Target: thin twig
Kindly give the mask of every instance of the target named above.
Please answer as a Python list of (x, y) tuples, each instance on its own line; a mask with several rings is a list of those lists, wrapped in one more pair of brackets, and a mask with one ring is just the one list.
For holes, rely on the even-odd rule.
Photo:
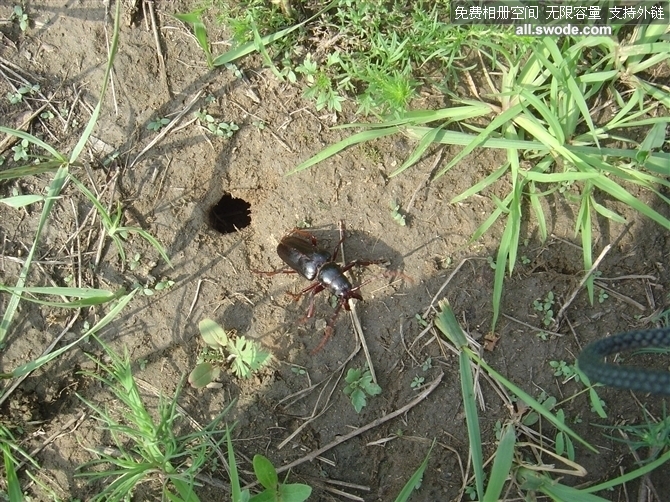
[(195, 305), (197, 301), (199, 294), (201, 285), (203, 281), (203, 279), (199, 279), (197, 285), (195, 294), (188, 313), (186, 319), (187, 320), (188, 320), (192, 313)]
[(163, 54), (159, 36), (159, 32), (157, 28), (156, 16), (154, 8), (154, 0), (145, 0), (145, 4), (148, 5), (150, 21), (156, 47), (157, 56), (164, 83), (170, 99), (174, 99), (169, 85), (164, 55)]
[(473, 258), (468, 257), (461, 260), (461, 261), (447, 278), (434, 296), (429, 305), (424, 312), (423, 318), (427, 318), (428, 315), (433, 307), (433, 306), (440, 296), (442, 292), (460, 269), (466, 262)]
[[(371, 376), (374, 383), (378, 384), (375, 370), (369, 350), (360, 321), (357, 314), (356, 306), (351, 298), (348, 302), (352, 323), (358, 339), (363, 349)], [(344, 225), (343, 221), (339, 221), (340, 242), (340, 250), (342, 262), (346, 263), (344, 248)]]
[(278, 474), (286, 471), (304, 463), (313, 460), (327, 451), (357, 436), (386, 422), (404, 414), (421, 402), (432, 393), (442, 380), (444, 373), (440, 373), (436, 379), (420, 394), (408, 404), (393, 412), (377, 419), (362, 427), (354, 430), (349, 433), (339, 437), (335, 440), (320, 448), (311, 452), (305, 456), (277, 469)]
[[(67, 433), (64, 431), (74, 425), (74, 427), (69, 432), (73, 432), (76, 430), (86, 417), (86, 412), (82, 412), (79, 416), (71, 418), (70, 420), (60, 427), (58, 431), (54, 433), (43, 441), (41, 445), (32, 450), (29, 454), (29, 457), (33, 457), (43, 450), (47, 446), (55, 440), (65, 434)], [(17, 472), (28, 463), (27, 460), (23, 460), (16, 467)]]
[(407, 205), (405, 209), (405, 213), (409, 213), (418, 194), (421, 189), (428, 184), (433, 175), (435, 171), (442, 161), (444, 157), (445, 147), (443, 146), (438, 149), (437, 154), (438, 154), (431, 168), (426, 175), (414, 192)]
[(142, 156), (159, 142), (176, 126), (184, 115), (187, 114), (200, 98), (204, 92), (204, 89), (200, 89), (191, 100), (178, 114), (170, 123), (166, 125), (152, 141), (138, 154), (128, 167), (131, 168), (139, 161)]
[(512, 321), (539, 332), (548, 334), (552, 336), (560, 337), (564, 336), (563, 334), (553, 331), (548, 330), (541, 328), (536, 327), (522, 321), (513, 317), (503, 313), (502, 315), (506, 318)]
[[(45, 104), (27, 116), (18, 127), (15, 127), (15, 129), (23, 131), (28, 131), (31, 122), (48, 106)], [(20, 139), (18, 136), (11, 135), (7, 135), (0, 143), (0, 154), (4, 152)]]
[(629, 304), (641, 311), (645, 311), (647, 307), (637, 302), (631, 298), (624, 295), (606, 286), (603, 282), (599, 281), (594, 281), (594, 284), (609, 294), (619, 299), (620, 300)]
[(557, 329), (566, 311), (575, 299), (577, 295), (581, 290), (589, 278), (595, 271), (610, 250), (611, 249), (616, 246), (631, 227), (633, 223), (629, 223), (624, 228), (615, 241), (605, 247), (600, 254), (591, 267), (586, 273), (576, 288), (575, 288), (561, 308), (556, 316), (552, 328)]
[[(81, 309), (76, 309), (71, 319), (62, 331), (43, 352), (38, 359), (48, 355), (58, 343), (69, 331), (79, 316)], [(4, 402), (12, 393), (32, 372), (28, 372), (15, 380), (13, 384), (0, 396), (0, 407)]]

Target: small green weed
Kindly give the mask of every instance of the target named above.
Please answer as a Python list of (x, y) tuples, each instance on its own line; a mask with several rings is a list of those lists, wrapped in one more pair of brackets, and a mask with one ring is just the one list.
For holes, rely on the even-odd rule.
[(369, 369), (350, 368), (345, 377), (347, 385), (344, 389), (344, 393), (350, 397), (354, 409), (358, 413), (366, 406), (367, 402), (366, 395), (372, 396), (379, 395), (382, 391), (381, 387), (372, 381), (372, 376)]
[(412, 389), (417, 389), (423, 385), (425, 381), (425, 378), (420, 376), (415, 376), (410, 385)]
[(213, 134), (217, 136), (229, 138), (233, 136), (236, 131), (239, 130), (239, 126), (233, 122), (228, 122), (220, 121), (209, 114), (205, 110), (201, 110), (196, 113), (196, 115), (201, 124), (209, 130)]
[(549, 291), (543, 300), (541, 299), (533, 301), (533, 309), (541, 314), (544, 326), (550, 326), (553, 322), (553, 306), (555, 302), (553, 292)]
[(598, 301), (601, 304), (605, 302), (609, 297), (605, 290), (599, 288)]
[(171, 263), (167, 254), (163, 247), (150, 233), (139, 227), (128, 227), (121, 224), (123, 216), (123, 209), (121, 203), (117, 202), (115, 214), (109, 213), (106, 208), (102, 205), (98, 199), (85, 185), (72, 176), (70, 179), (97, 209), (101, 219), (104, 228), (107, 234), (113, 241), (119, 254), (122, 263), (126, 263), (126, 256), (123, 241), (132, 233), (139, 235), (156, 249), (167, 264), (171, 266)]
[(577, 382), (581, 381), (579, 375), (576, 371), (574, 365), (571, 365), (562, 360), (558, 361), (556, 360), (552, 360), (548, 363), (554, 371), (554, 376), (561, 377), (564, 379), (563, 384), (572, 379), (573, 379)]
[[(195, 502), (199, 500), (194, 491), (196, 476), (213, 455), (212, 436), (216, 434), (219, 423), (230, 407), (225, 410), (202, 430), (184, 435), (177, 435), (180, 421), (184, 418), (177, 409), (177, 401), (181, 388), (180, 384), (171, 400), (160, 397), (156, 418), (147, 410), (132, 373), (130, 361), (127, 354), (122, 358), (98, 340), (111, 361), (109, 365), (93, 359), (103, 373), (83, 372), (87, 377), (95, 379), (107, 387), (122, 406), (120, 410), (105, 409), (78, 396), (92, 411), (102, 427), (109, 432), (115, 443), (116, 453), (111, 454), (91, 448), (85, 448), (99, 458), (84, 465), (77, 476), (95, 480), (107, 480), (102, 491), (90, 499), (94, 501), (126, 500), (138, 484), (153, 480), (160, 488), (163, 500)], [(112, 467), (105, 470), (99, 469), (106, 466)]]
[(237, 337), (233, 331), (227, 332), (211, 319), (204, 319), (199, 324), (199, 331), (208, 348), (200, 356), (198, 363), (189, 375), (189, 383), (196, 388), (202, 388), (208, 385), (220, 375), (221, 367), (225, 361), (232, 361), (232, 371), (238, 378), (249, 378), (252, 374), (270, 361), (270, 353), (264, 350), (254, 341), (241, 336)]
[(668, 417), (664, 406), (662, 417), (657, 420), (644, 406), (642, 409), (644, 416), (644, 423), (637, 425), (597, 426), (603, 428), (624, 433), (619, 436), (606, 436), (615, 441), (625, 443), (633, 453), (645, 448), (647, 456), (642, 462), (644, 465), (657, 459), (660, 454), (667, 451), (670, 446), (670, 417)]
[(419, 313), (418, 313), (414, 316), (420, 328), (426, 328), (428, 325), (428, 321)]
[(153, 131), (156, 132), (166, 126), (170, 123), (170, 119), (166, 118), (157, 118), (156, 120), (150, 121), (148, 125), (147, 126), (147, 130)]
[(22, 32), (26, 31), (29, 25), (29, 18), (27, 14), (24, 10), (22, 6), (16, 4), (13, 9), (12, 15), (10, 16), (10, 20), (17, 21)]
[(262, 455), (258, 454), (253, 457), (253, 466), (254, 472), (259, 482), (266, 490), (250, 498), (249, 501), (254, 502), (274, 501), (279, 502), (302, 502), (308, 499), (311, 494), (312, 490), (310, 486), (303, 484), (293, 483), (295, 484), (280, 483), (277, 474), (276, 469), (268, 459)]
[(29, 143), (27, 139), (23, 139), (23, 140), (12, 147), (12, 151), (14, 152), (13, 159), (16, 162), (21, 161), (28, 160), (29, 156), (28, 151)]
[(424, 362), (422, 365), (422, 370), (425, 372), (432, 368), (432, 358), (430, 357), (428, 357)]
[(128, 261), (128, 266), (131, 271), (133, 271), (139, 267), (141, 258), (141, 254), (139, 253), (135, 253)]
[(307, 371), (303, 368), (298, 366), (292, 365), (291, 367), (291, 371), (295, 374), (300, 376), (304, 376), (307, 375)]
[(400, 205), (395, 201), (391, 201), (391, 215), (393, 219), (398, 225), (402, 226), (406, 226), (406, 215), (401, 212)]
[(40, 90), (40, 86), (37, 84), (33, 85), (28, 85), (19, 87), (16, 92), (11, 93), (7, 93), (7, 98), (10, 104), (22, 103), (24, 96), (36, 94)]
[(171, 288), (175, 283), (175, 281), (168, 279), (164, 278), (154, 284), (155, 279), (150, 279), (146, 285), (144, 286), (137, 282), (133, 284), (133, 289), (137, 288), (146, 296), (153, 296), (157, 292)]

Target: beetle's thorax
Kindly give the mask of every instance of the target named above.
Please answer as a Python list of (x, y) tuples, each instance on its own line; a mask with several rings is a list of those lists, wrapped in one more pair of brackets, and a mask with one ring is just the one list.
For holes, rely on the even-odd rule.
[(331, 293), (339, 297), (348, 297), (352, 289), (352, 285), (345, 275), (342, 272), (340, 267), (334, 262), (327, 262), (318, 270), (317, 279), (321, 284), (331, 291)]

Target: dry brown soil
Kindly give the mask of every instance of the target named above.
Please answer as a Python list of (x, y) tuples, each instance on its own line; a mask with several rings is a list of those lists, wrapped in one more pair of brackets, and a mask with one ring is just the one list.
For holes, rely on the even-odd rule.
[[(329, 489), (337, 488), (368, 501), (392, 501), (425, 456), (433, 439), (437, 441), (421, 486), (411, 497), (414, 501), (461, 500), (468, 449), (456, 359), (417, 321), (460, 261), (469, 257), (436, 299), (448, 298), (463, 326), (479, 341), (490, 330), (493, 271), (486, 258), (495, 254), (501, 224), (474, 244), (468, 239), (494, 207), (488, 196), (507, 194), (506, 182), (456, 205), (448, 201), (501, 164), (496, 151), (478, 151), (435, 182), (425, 183), (441, 153), (436, 149), (401, 176), (388, 176), (410, 153), (414, 143), (401, 135), (350, 149), (300, 174), (285, 176), (294, 166), (348, 133), (329, 127), (354, 120), (352, 104), (340, 115), (315, 111), (298, 87), (280, 82), (253, 59), (242, 62), (243, 79), (223, 69), (209, 70), (191, 33), (170, 15), (189, 8), (185, 1), (155, 3), (167, 72), (161, 70), (153, 36), (142, 13), (124, 10), (119, 52), (110, 89), (94, 136), (120, 154), (111, 166), (102, 167), (99, 147), (84, 151), (85, 166), (72, 172), (101, 195), (102, 203), (122, 202), (125, 222), (147, 229), (163, 243), (175, 266), (171, 269), (136, 235), (126, 242), (128, 257), (140, 253), (140, 265), (131, 271), (106, 239), (96, 268), (101, 229), (97, 220), (72, 239), (92, 207), (70, 184), (58, 202), (42, 239), (29, 281), (31, 285), (64, 285), (69, 276), (85, 285), (111, 289), (170, 278), (175, 286), (152, 296), (138, 295), (101, 337), (118, 351), (128, 350), (136, 375), (169, 396), (195, 364), (202, 345), (196, 325), (206, 317), (261, 343), (273, 353), (273, 363), (247, 382), (223, 374), (221, 388), (198, 390), (186, 386), (179, 402), (194, 419), (203, 425), (236, 399), (227, 422), (236, 422), (233, 434), (243, 477), (250, 481), (250, 457), (262, 452), (280, 467), (407, 404), (421, 392), (410, 385), (419, 376), (428, 384), (444, 372), (442, 382), (426, 399), (405, 414), (344, 443), (292, 471), (291, 478), (315, 487), (311, 500), (346, 500)], [(573, 362), (583, 344), (606, 335), (650, 325), (649, 318), (663, 307), (668, 292), (670, 235), (610, 199), (602, 202), (630, 218), (632, 225), (602, 262), (600, 281), (610, 289), (609, 298), (590, 306), (583, 291), (570, 307), (558, 335), (541, 338), (536, 328), (543, 327), (532, 302), (554, 292), (557, 311), (584, 275), (579, 240), (573, 232), (576, 207), (557, 194), (546, 199), (551, 238), (540, 243), (533, 219), (522, 228), (523, 257), (506, 283), (497, 345), (483, 356), (496, 369), (531, 393), (568, 398), (584, 387), (554, 377), (549, 360)], [(67, 110), (66, 119), (34, 119), (30, 130), (66, 153), (74, 146), (97, 100), (112, 29), (102, 1), (53, 0), (26, 3), (32, 26), (22, 34), (15, 22), (1, 25), (0, 124), (17, 128), (25, 112), (43, 105), (38, 95), (12, 106), (4, 96), (21, 84), (15, 74), (39, 85), (55, 110)], [(32, 473), (61, 500), (87, 500), (101, 487), (74, 476), (77, 468), (93, 456), (87, 449), (112, 446), (109, 436), (99, 430), (77, 395), (114, 407), (106, 390), (79, 371), (94, 368), (85, 355), (102, 356), (101, 347), (89, 341), (28, 377), (1, 406), (0, 421), (24, 426), (18, 434), (26, 451), (43, 444), (51, 434), (59, 434), (36, 457), (42, 469)], [(354, 272), (356, 283), (365, 282), (357, 309), (382, 393), (357, 415), (342, 390), (341, 365), (358, 347), (348, 314), (339, 316), (333, 338), (313, 356), (332, 311), (324, 293), (317, 298), (315, 322), (300, 323), (308, 302), (295, 303), (285, 293), (306, 287), (307, 281), (292, 275), (261, 276), (251, 270), (273, 270), (283, 266), (275, 251), (279, 238), (306, 221), (325, 246), (335, 245), (339, 219), (347, 223), (346, 259), (389, 259), (391, 270), (402, 270), (410, 280), (388, 276), (377, 265)], [(584, 479), (563, 475), (563, 482), (574, 484), (607, 480), (635, 467), (631, 454), (592, 423), (642, 423), (642, 404), (659, 417), (661, 398), (602, 388), (610, 419), (597, 419), (584, 393), (560, 405), (575, 428), (600, 450), (597, 456), (578, 446), (576, 459), (589, 473)], [(0, 371), (6, 372), (38, 356), (70, 321), (72, 313), (23, 303), (0, 355)], [(36, 228), (40, 205), (17, 211), (0, 204), (0, 282), (13, 285)], [(150, 121), (179, 113), (201, 92), (194, 107), (240, 127), (230, 139), (214, 137), (186, 114), (179, 125), (135, 162), (138, 155), (157, 135), (146, 128)], [(251, 225), (225, 236), (209, 228), (208, 212), (226, 192), (251, 203)], [(495, 424), (515, 417), (484, 379), (481, 424), (486, 458), (495, 450)], [(49, 184), (50, 174), (1, 183), (0, 194), (39, 193)], [(623, 232), (623, 226), (597, 219), (594, 256)], [(667, 466), (650, 476), (661, 500), (670, 500)], [(83, 311), (70, 330), (76, 334), (105, 314), (103, 308)], [(600, 495), (616, 502), (635, 499), (639, 482)], [(230, 500), (225, 488), (206, 482), (199, 493), (202, 500)], [(392, 200), (408, 211), (407, 226), (399, 226), (390, 215)], [(21, 477), (33, 500), (52, 500), (46, 490)], [(428, 88), (418, 106), (443, 106), (445, 98)], [(135, 500), (158, 500), (158, 484), (147, 484), (139, 490)], [(321, 412), (281, 449), (277, 446), (313, 415)], [(220, 465), (207, 474), (225, 485), (228, 478)], [(361, 350), (345, 367), (362, 367), (366, 361)], [(2, 2), (0, 20), (9, 18), (12, 2)], [(324, 383), (296, 399), (284, 399), (319, 382)], [(639, 195), (667, 215), (653, 197)], [(212, 40), (227, 40), (213, 26)], [(458, 151), (446, 148), (443, 164)], [(146, 390), (147, 403), (155, 407), (155, 396)], [(7, 308), (8, 295), (1, 295), (0, 310)], [(519, 494), (514, 486), (506, 496), (512, 501)], [(543, 432), (551, 439), (554, 432), (545, 424)], [(228, 47), (216, 43), (215, 53)]]

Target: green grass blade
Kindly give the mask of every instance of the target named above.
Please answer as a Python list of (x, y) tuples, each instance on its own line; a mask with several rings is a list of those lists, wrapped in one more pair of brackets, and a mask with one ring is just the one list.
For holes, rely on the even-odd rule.
[[(215, 66), (221, 66), (252, 53), (256, 50), (256, 41), (251, 41), (216, 57), (211, 63)], [(261, 38), (261, 45), (266, 46), (282, 38), (318, 17), (336, 4), (335, 0), (327, 5), (311, 17), (293, 26), (265, 36)]]
[[(521, 105), (517, 104), (501, 113), (493, 119), (489, 125), (466, 146), (443, 168), (435, 175), (435, 179), (439, 178), (466, 156), (479, 146), (481, 146), (491, 135), (505, 124), (516, 117), (523, 109)], [(504, 148), (511, 148), (509, 144)]]
[[(503, 211), (499, 206), (489, 216), (477, 229), (473, 234), (469, 242), (473, 242), (480, 238), (501, 215), (502, 215)], [(500, 203), (504, 206), (508, 205), (512, 197), (511, 193)]]
[(580, 489), (560, 484), (555, 480), (546, 475), (526, 468), (521, 468), (518, 473), (518, 479), (522, 489), (530, 490), (548, 495), (553, 501), (578, 502), (608, 502), (608, 500), (592, 494), (588, 493), (586, 489)]
[[(599, 147), (598, 140), (594, 132), (595, 128), (588, 105), (574, 75), (574, 69), (568, 68), (572, 64), (564, 58), (562, 52), (557, 45), (555, 39), (546, 36), (543, 40), (544, 45), (552, 55), (558, 67), (552, 65), (549, 67), (556, 82), (565, 82), (567, 89), (563, 89), (563, 92), (569, 91), (567, 102), (571, 109), (575, 104), (587, 124), (595, 142)], [(564, 139), (559, 142), (564, 145)], [(574, 128), (570, 126), (570, 133)], [(572, 121), (576, 124), (576, 119)]]
[[(23, 265), (16, 284), (18, 288), (24, 287), (36, 248), (40, 239), (42, 231), (51, 211), (54, 201), (59, 195), (67, 178), (68, 172), (67, 167), (61, 167), (57, 172), (49, 187), (47, 198), (44, 203), (38, 224), (34, 240)], [(0, 324), (0, 345), (4, 342), (10, 325), (19, 303), (20, 299), (19, 295), (12, 295), (8, 303)]]
[(605, 71), (589, 73), (576, 77), (577, 82), (583, 84), (600, 83), (604, 83), (612, 81), (616, 76), (620, 73), (619, 70), (607, 70)]
[[(493, 315), (491, 329), (494, 333), (495, 328), (500, 312), (500, 308), (506, 268), (512, 244), (513, 236), (516, 232), (515, 228), (517, 219), (508, 212), (505, 228), (501, 237), (496, 260), (496, 266), (494, 276), (494, 284), (492, 301)], [(514, 203), (511, 199), (510, 206)], [(514, 266), (510, 262), (510, 267)]]
[(30, 143), (43, 149), (50, 153), (58, 162), (58, 165), (65, 163), (67, 161), (66, 157), (61, 154), (50, 145), (42, 140), (24, 131), (19, 130), (6, 127), (0, 125), (0, 132), (26, 140)]
[(401, 166), (390, 174), (389, 177), (393, 177), (403, 172), (403, 171), (417, 162), (425, 152), (430, 145), (434, 142), (436, 137), (442, 129), (443, 126), (439, 126), (434, 128), (423, 137), (413, 152)]
[(172, 268), (173, 266), (164, 248), (160, 242), (152, 235), (148, 232), (140, 228), (134, 227), (119, 227), (116, 232), (118, 233), (123, 232), (128, 232), (135, 233), (139, 235), (152, 245), (158, 252), (165, 262)]
[(595, 453), (599, 452), (598, 451), (547, 410), (545, 407), (529, 394), (497, 372), (467, 346), (467, 340), (463, 331), (458, 322), (448, 301), (443, 300), (438, 303), (438, 312), (435, 321), (436, 327), (459, 349), (468, 353), (469, 357), (479, 365), (492, 377), (518, 397), (539, 414), (549, 421), (556, 429), (565, 433), (585, 446)]
[(509, 390), (535, 411), (551, 423), (557, 430), (565, 433), (595, 453), (599, 451), (591, 445), (561, 421), (559, 420), (539, 402), (529, 394), (515, 384), (511, 382), (491, 367), (476, 354), (468, 349), (470, 357), (486, 371), (491, 377), (495, 379)]
[(413, 474), (396, 497), (395, 502), (407, 502), (414, 491), (420, 484), (422, 480), (424, 472), (427, 467), (430, 456), (436, 441), (434, 440), (425, 458), (420, 466)]
[(486, 491), (482, 500), (484, 502), (497, 502), (503, 489), (504, 485), (510, 474), (513, 461), (514, 451), (516, 439), (514, 424), (508, 422), (503, 428), (500, 441), (496, 451), (492, 469)]
[(599, 484), (582, 489), (583, 492), (590, 493), (596, 492), (604, 490), (608, 490), (646, 475), (657, 469), (662, 465), (670, 460), (670, 451), (666, 451), (656, 459), (636, 469), (618, 477)]
[(509, 168), (509, 163), (506, 163), (494, 171), (484, 179), (472, 186), (468, 189), (452, 199), (449, 203), (453, 204), (459, 202), (485, 189), (499, 179)]
[(458, 321), (448, 300), (444, 299), (438, 303), (438, 312), (435, 319), (435, 324), (438, 328), (457, 349), (461, 349), (468, 346), (468, 342), (465, 334)]
[(381, 128), (411, 124), (415, 125), (442, 121), (446, 120), (451, 121), (462, 121), (487, 115), (491, 113), (491, 106), (485, 103), (477, 102), (472, 102), (463, 100), (464, 106), (433, 110), (422, 110), (410, 111), (403, 114), (402, 117), (391, 120), (387, 120), (377, 123), (352, 123), (333, 126), (332, 129), (343, 129), (357, 127), (363, 127), (369, 129)]
[(592, 179), (602, 176), (600, 173), (594, 171), (592, 172), (579, 172), (573, 171), (561, 173), (544, 173), (532, 171), (527, 171), (522, 174), (527, 180), (544, 183), (560, 183), (566, 181), (580, 181)]
[(242, 495), (237, 468), (234, 451), (230, 435), (230, 429), (226, 426), (226, 438), (228, 454), (228, 458), (230, 481), (233, 502), (242, 502)]
[(391, 135), (399, 132), (399, 128), (394, 127), (386, 129), (381, 129), (361, 132), (348, 137), (337, 143), (325, 148), (315, 155), (297, 166), (286, 175), (294, 174), (310, 167), (328, 158), (353, 145), (363, 142)]
[(539, 232), (541, 241), (545, 242), (548, 236), (546, 220), (540, 199), (540, 197), (536, 191), (534, 183), (530, 181), (529, 186), (529, 191), (530, 189), (529, 197), (532, 209), (536, 217)]
[(135, 289), (125, 296), (121, 298), (118, 302), (110, 311), (107, 315), (81, 336), (75, 341), (48, 354), (43, 355), (35, 360), (17, 367), (12, 373), (12, 377), (16, 378), (28, 374), (66, 352), (91, 335), (95, 334), (116, 318), (123, 308), (126, 306), (140, 289)]
[(606, 192), (615, 198), (623, 202), (642, 214), (643, 214), (659, 224), (667, 230), (670, 230), (670, 221), (662, 215), (633, 196), (622, 187), (612, 180), (606, 177), (602, 177), (592, 180), (593, 185)]
[(192, 25), (195, 37), (199, 45), (205, 54), (208, 67), (213, 68), (214, 67), (206, 29), (201, 17), (203, 11), (202, 9), (183, 14), (174, 14), (174, 17), (183, 22)]
[[(577, 225), (581, 234), (584, 271), (590, 270), (592, 265), (592, 229), (591, 210), (592, 192), (589, 184), (584, 189), (581, 200), (580, 210), (577, 219)], [(585, 284), (588, 294), (591, 306), (594, 300), (594, 275), (591, 273)]]
[[(31, 287), (25, 288), (7, 287), (0, 284), (0, 291), (5, 291), (18, 296), (23, 300), (42, 305), (60, 308), (79, 308), (100, 305), (119, 298), (125, 293), (125, 289), (121, 288), (114, 293), (106, 290), (58, 287)], [(32, 296), (28, 296), (21, 293), (36, 294), (53, 295), (72, 296), (80, 299), (67, 302), (57, 302), (39, 299)]]
[(252, 16), (249, 13), (248, 18), (252, 29), (254, 40), (255, 49), (261, 56), (265, 65), (270, 68), (275, 77), (280, 81), (284, 83), (285, 79), (281, 73), (273, 62), (272, 59), (266, 49), (265, 45), (262, 40), (260, 34), (254, 21)]
[[(200, 502), (200, 500), (194, 492), (193, 489), (193, 483), (190, 483), (176, 477), (177, 476), (171, 476), (170, 480), (172, 484), (176, 489), (179, 494), (181, 501), (186, 502)], [(168, 493), (165, 489), (163, 493)]]
[[(44, 201), (49, 198), (39, 195), (19, 195), (5, 198), (0, 200), (3, 203), (15, 209), (27, 206), (35, 203)], [(61, 197), (56, 197), (57, 199)]]
[(476, 402), (474, 380), (472, 376), (471, 361), (466, 352), (462, 350), (459, 354), (459, 372), (461, 385), (461, 389), (468, 433), (469, 445), (469, 450), (472, 461), (473, 469), (475, 476), (475, 482), (477, 493), (480, 498), (484, 493), (484, 473), (481, 434), (478, 417)]
[(565, 135), (562, 127), (557, 117), (537, 95), (523, 88), (520, 93), (520, 97), (523, 97), (526, 102), (532, 105), (535, 110), (539, 113), (548, 125), (549, 129), (561, 144), (565, 143)]
[(42, 162), (38, 164), (33, 164), (6, 169), (0, 172), (0, 181), (41, 174), (47, 172), (55, 172), (59, 167), (65, 163), (65, 161), (57, 160), (53, 161)]
[(595, 199), (591, 199), (591, 204), (596, 211), (603, 216), (614, 221), (618, 223), (625, 224), (627, 223), (627, 220), (617, 213), (605, 207), (599, 203)]
[(9, 498), (9, 502), (21, 502), (24, 500), (23, 495), (15, 468), (15, 460), (8, 445), (4, 441), (0, 446), (3, 453), (6, 480), (7, 494)]
[(468, 344), (467, 339), (455, 316), (447, 300), (441, 300), (439, 304), (435, 324), (459, 351), (459, 373), (468, 433), (470, 454), (472, 461), (477, 492), (480, 499), (484, 492), (484, 475), (482, 445), (478, 417), (470, 359), (466, 351)]
[(102, 107), (105, 94), (108, 86), (113, 65), (118, 48), (119, 30), (121, 14), (121, 0), (116, 0), (116, 6), (114, 18), (114, 23), (113, 34), (102, 84), (99, 100), (87, 124), (85, 129), (71, 153), (69, 162), (74, 163), (78, 159), (95, 127)]

